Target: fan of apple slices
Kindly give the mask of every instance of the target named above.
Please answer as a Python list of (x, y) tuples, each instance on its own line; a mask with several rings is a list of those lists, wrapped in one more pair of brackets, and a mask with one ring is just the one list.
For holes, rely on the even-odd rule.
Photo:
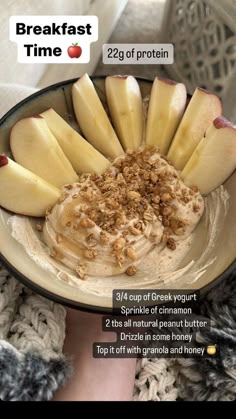
[(72, 98), (76, 117), (84, 138), (51, 108), (41, 114), (19, 120), (12, 128), (10, 138), (10, 146), (14, 161), (4, 155), (0, 156), (0, 205), (10, 211), (25, 215), (40, 217), (45, 215), (47, 208), (55, 205), (60, 196), (63, 185), (76, 182), (80, 173), (103, 173), (109, 166), (111, 162), (128, 150), (137, 150), (142, 143), (157, 146), (161, 153), (165, 155), (181, 173), (184, 183), (189, 186), (197, 186), (203, 195), (207, 194), (223, 183), (236, 168), (236, 129), (221, 115), (222, 109), (221, 102), (217, 96), (199, 88), (196, 89), (186, 108), (187, 92), (184, 84), (156, 77), (152, 86), (146, 120), (143, 109), (143, 101), (139, 85), (134, 76), (110, 76), (106, 78), (105, 87), (110, 119), (106, 113), (93, 84), (87, 73), (72, 86)]

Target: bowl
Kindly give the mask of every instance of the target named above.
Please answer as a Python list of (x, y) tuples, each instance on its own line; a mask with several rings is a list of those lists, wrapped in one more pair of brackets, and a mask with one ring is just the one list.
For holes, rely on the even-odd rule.
[[(223, 211), (218, 212), (218, 226), (212, 239), (207, 238), (207, 230), (212, 221), (212, 217), (208, 218), (208, 226), (205, 220), (201, 220), (194, 232), (193, 242), (181, 265), (184, 280), (175, 280), (164, 283), (153, 284), (152, 288), (187, 289), (198, 289), (203, 293), (219, 281), (227, 277), (236, 267), (236, 224), (235, 220), (236, 206), (236, 172), (223, 184), (228, 196), (228, 208), (226, 216)], [(8, 221), (12, 214), (0, 208), (0, 259), (10, 272), (23, 283), (38, 293), (50, 299), (67, 306), (84, 310), (105, 313), (110, 312), (112, 308), (112, 296), (95, 292), (88, 292), (84, 288), (79, 288), (55, 277), (52, 273), (46, 271), (34, 262), (19, 243), (12, 237)], [(74, 114), (71, 96), (72, 85), (78, 79), (73, 79), (52, 85), (32, 95), (12, 108), (0, 121), (0, 154), (10, 152), (9, 143), (10, 131), (15, 122), (22, 118), (42, 112), (51, 107), (67, 121), (74, 129), (79, 129)], [(188, 275), (184, 274), (184, 268), (189, 262), (194, 273), (194, 259), (196, 268), (204, 250), (208, 249), (201, 266), (201, 275), (196, 274)], [(104, 84), (105, 78), (93, 78), (96, 90), (106, 109), (106, 97), (104, 91)], [(152, 82), (137, 78), (143, 97), (149, 96)], [(114, 276), (114, 288), (122, 288), (121, 283), (116, 281)], [(130, 288), (139, 288), (139, 282), (136, 287), (134, 280)], [(212, 215), (214, 219), (214, 201), (213, 203)], [(128, 288), (126, 280), (123, 288)]]

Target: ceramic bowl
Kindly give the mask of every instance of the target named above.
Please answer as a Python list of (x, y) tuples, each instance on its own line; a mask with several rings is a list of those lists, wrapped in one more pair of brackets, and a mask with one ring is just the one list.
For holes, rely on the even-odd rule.
[[(7, 220), (12, 214), (0, 208), (0, 257), (3, 264), (23, 283), (38, 293), (50, 299), (68, 306), (84, 310), (99, 312), (110, 312), (112, 305), (112, 298), (98, 293), (89, 293), (84, 290), (57, 279), (52, 273), (46, 272), (30, 258), (19, 243), (12, 237)], [(202, 275), (193, 283), (183, 282), (180, 288), (191, 289), (198, 289), (203, 292), (220, 280), (225, 278), (236, 269), (236, 223), (235, 219), (236, 209), (236, 171), (224, 184), (229, 196), (229, 208), (216, 242), (210, 251), (209, 256), (215, 260), (207, 267)], [(51, 107), (75, 128), (78, 128), (74, 114), (71, 96), (71, 88), (76, 79), (55, 84), (32, 95), (18, 104), (7, 113), (0, 121), (0, 154), (9, 152), (9, 136), (11, 128), (19, 119), (42, 112)], [(207, 233), (205, 224), (200, 222), (196, 230), (194, 240), (185, 259), (185, 263), (193, 260), (198, 260), (205, 245)], [(104, 91), (104, 78), (94, 78), (93, 80), (98, 93), (106, 109), (106, 99)], [(138, 79), (143, 97), (147, 96), (150, 92), (152, 82)], [(179, 285), (172, 283), (171, 287), (175, 288)], [(124, 283), (124, 289), (127, 284), (127, 279)], [(113, 287), (117, 287), (116, 280)]]

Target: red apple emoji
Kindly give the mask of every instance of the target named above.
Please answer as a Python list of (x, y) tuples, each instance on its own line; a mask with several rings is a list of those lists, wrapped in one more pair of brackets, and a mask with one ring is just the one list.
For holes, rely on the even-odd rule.
[(74, 43), (76, 44), (73, 44), (69, 47), (68, 47), (67, 51), (70, 58), (78, 58), (80, 57), (82, 53), (82, 49), (81, 48), (78, 44), (79, 43)]

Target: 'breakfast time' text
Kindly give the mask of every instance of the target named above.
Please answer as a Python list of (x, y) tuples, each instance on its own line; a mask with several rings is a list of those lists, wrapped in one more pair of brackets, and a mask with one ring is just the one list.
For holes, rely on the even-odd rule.
[(90, 60), (90, 44), (98, 40), (98, 16), (83, 16), (10, 16), (9, 25), (10, 41), (18, 43), (18, 62), (23, 63), (68, 63), (73, 64), (88, 63)]

